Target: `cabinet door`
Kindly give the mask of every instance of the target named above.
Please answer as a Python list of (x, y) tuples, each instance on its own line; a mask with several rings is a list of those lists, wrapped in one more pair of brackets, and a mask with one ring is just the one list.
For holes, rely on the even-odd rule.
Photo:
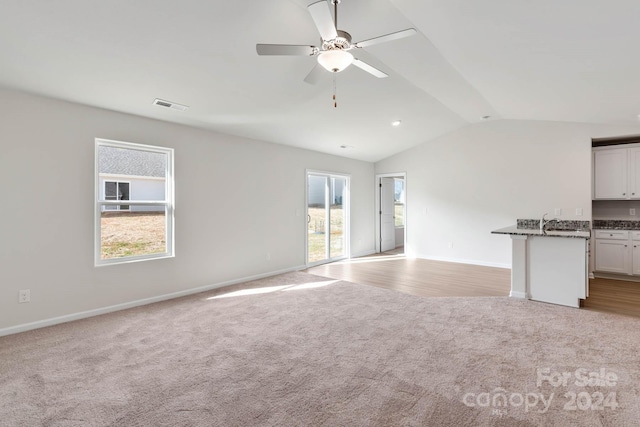
[(631, 273), (629, 266), (629, 252), (628, 241), (596, 239), (595, 257), (596, 261), (596, 271), (629, 274)]
[(632, 254), (632, 274), (635, 275), (640, 275), (640, 242), (635, 242), (635, 241), (631, 243), (633, 243)]
[(594, 151), (594, 199), (624, 199), (628, 198), (627, 186), (628, 174), (628, 166), (627, 149), (607, 149), (607, 150)]
[(629, 148), (628, 151), (628, 165), (629, 169), (628, 194), (631, 199), (640, 199), (640, 148)]

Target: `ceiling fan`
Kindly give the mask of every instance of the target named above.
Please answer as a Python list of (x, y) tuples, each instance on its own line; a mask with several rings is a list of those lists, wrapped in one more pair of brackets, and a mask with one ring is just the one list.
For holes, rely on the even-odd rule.
[[(411, 28), (396, 32), (353, 43), (351, 36), (348, 32), (337, 29), (338, 5), (341, 0), (320, 0), (309, 5), (308, 9), (321, 36), (321, 46), (274, 44), (256, 44), (257, 55), (283, 55), (306, 56), (316, 56), (318, 63), (303, 81), (313, 84), (320, 78), (324, 68), (331, 73), (337, 73), (342, 71), (352, 64), (378, 78), (389, 77), (386, 73), (357, 58), (350, 51), (410, 36), (416, 33), (415, 29)], [(334, 17), (332, 18), (329, 1), (334, 5)]]

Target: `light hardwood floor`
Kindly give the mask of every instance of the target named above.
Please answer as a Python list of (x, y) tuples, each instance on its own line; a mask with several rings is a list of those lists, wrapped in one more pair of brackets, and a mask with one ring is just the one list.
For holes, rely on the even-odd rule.
[[(332, 278), (396, 290), (418, 296), (439, 297), (508, 296), (510, 288), (510, 269), (505, 269), (418, 259), (409, 259), (401, 255), (385, 253), (313, 267), (305, 270), (310, 273)], [(584, 303), (584, 309), (609, 312), (640, 317), (640, 283), (606, 279), (591, 279), (590, 284), (590, 296)]]
[(636, 316), (640, 317), (640, 283), (620, 280), (596, 278), (590, 280), (589, 292), (589, 296), (584, 303), (584, 308), (592, 310), (601, 311), (613, 312), (626, 315)]
[(304, 271), (322, 276), (385, 288), (393, 289), (413, 295), (434, 297), (469, 296), (508, 296), (510, 288), (510, 270), (506, 269), (419, 259), (410, 259), (403, 256), (384, 253), (366, 257), (326, 264), (310, 268)]

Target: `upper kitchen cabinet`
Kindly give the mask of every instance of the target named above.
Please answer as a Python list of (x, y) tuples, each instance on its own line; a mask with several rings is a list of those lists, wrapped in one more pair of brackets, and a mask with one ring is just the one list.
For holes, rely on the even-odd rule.
[(593, 149), (594, 200), (619, 200), (640, 199), (640, 145), (634, 144), (625, 148), (613, 147), (598, 147)]

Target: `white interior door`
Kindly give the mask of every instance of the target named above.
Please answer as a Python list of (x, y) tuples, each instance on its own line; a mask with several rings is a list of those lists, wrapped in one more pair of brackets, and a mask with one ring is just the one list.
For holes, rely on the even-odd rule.
[(380, 233), (381, 239), (380, 244), (381, 252), (395, 249), (395, 222), (394, 218), (395, 212), (395, 198), (394, 200), (395, 183), (394, 178), (382, 177), (384, 178), (380, 178)]

